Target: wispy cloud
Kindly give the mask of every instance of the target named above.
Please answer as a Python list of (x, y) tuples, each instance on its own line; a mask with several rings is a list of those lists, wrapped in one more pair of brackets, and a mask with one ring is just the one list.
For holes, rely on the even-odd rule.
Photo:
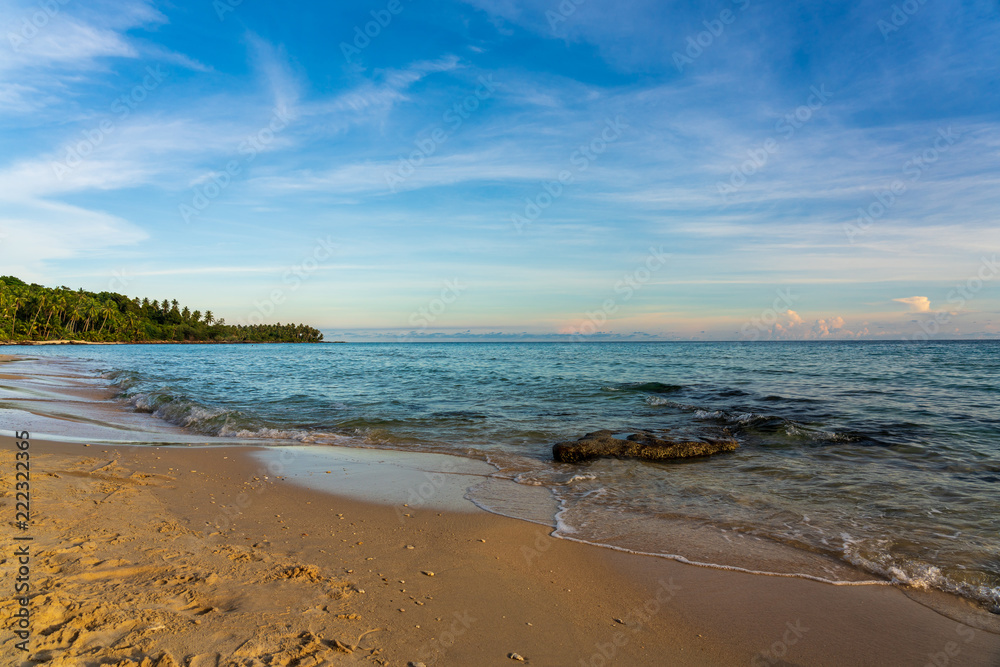
[[(142, 0), (61, 3), (41, 28), (0, 44), (0, 243), (25, 257), (19, 267), (34, 276), (97, 276), (127, 256), (144, 289), (179, 284), (195, 290), (205, 274), (223, 303), (244, 303), (329, 234), (343, 256), (324, 265), (299, 296), (302, 319), (397, 331), (440, 281), (460, 276), (474, 286), (440, 334), (473, 340), (498, 332), (514, 337), (570, 331), (581, 314), (614, 295), (615, 282), (652, 246), (664, 246), (673, 259), (595, 337), (732, 337), (783, 287), (802, 291), (802, 301), (776, 319), (767, 334), (780, 339), (902, 336), (920, 313), (932, 313), (1000, 244), (995, 212), (1000, 208), (1000, 66), (994, 56), (1000, 16), (985, 4), (928, 3), (905, 28), (886, 40), (875, 24), (887, 7), (872, 0), (850, 6), (817, 5), (808, 12), (769, 12), (754, 2), (723, 3), (739, 17), (705, 37), (693, 62), (679, 70), (673, 58), (717, 18), (722, 8), (643, 1), (612, 6), (544, 0), (466, 0), (398, 14), (353, 64), (345, 63), (333, 33), (346, 35), (371, 10), (341, 3), (276, 14), (258, 3), (243, 3), (221, 23), (214, 12)], [(1000, 304), (985, 290), (950, 322), (963, 335), (988, 332)], [(178, 220), (178, 204), (226, 181), (211, 207), (188, 226)], [(0, 19), (16, 36), (38, 7), (32, 0), (0, 6)], [(545, 210), (518, 234), (510, 220), (528, 201)], [(606, 122), (621, 116), (629, 128), (612, 143), (600, 138)], [(487, 99), (473, 95), (481, 77), (492, 77), (497, 89)], [(824, 87), (831, 99), (803, 112), (814, 89)], [(387, 178), (409, 160), (406, 178), (390, 187)], [(277, 109), (288, 121), (278, 133), (268, 126)], [(157, 86), (143, 86), (150, 68), (163, 74)], [(863, 215), (864, 233), (844, 234)], [(939, 133), (955, 131), (959, 139), (942, 145)], [(725, 199), (718, 186), (741, 181)]]
[(4, 270), (38, 280), (46, 278), (45, 268), (50, 262), (77, 259), (93, 259), (107, 256), (113, 249), (136, 244), (148, 238), (148, 234), (126, 220), (111, 214), (48, 201), (34, 201), (19, 205), (4, 204), (4, 211), (0, 216), (0, 245), (6, 258)]
[(75, 3), (48, 3), (44, 4), (15, 2), (0, 7), (0, 24), (8, 25), (0, 68), (0, 113), (22, 114), (65, 105), (73, 98), (72, 92), (81, 82), (98, 81), (117, 59), (136, 60), (144, 56), (199, 71), (208, 71), (206, 66), (189, 57), (158, 44), (132, 35), (130, 31), (155, 29), (168, 21), (166, 17), (147, 0), (123, 0), (115, 3), (101, 2), (83, 5)]

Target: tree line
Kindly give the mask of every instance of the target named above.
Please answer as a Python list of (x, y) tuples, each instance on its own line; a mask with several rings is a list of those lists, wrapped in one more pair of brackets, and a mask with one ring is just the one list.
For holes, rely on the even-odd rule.
[(319, 342), (324, 338), (318, 329), (302, 324), (227, 325), (224, 319), (216, 319), (212, 311), (190, 310), (187, 306), (181, 307), (176, 299), (155, 300), (132, 298), (113, 292), (96, 293), (67, 287), (49, 288), (36, 284), (27, 284), (14, 276), (0, 276), (0, 339), (10, 342), (56, 340), (76, 340), (94, 342), (197, 342), (276, 343)]

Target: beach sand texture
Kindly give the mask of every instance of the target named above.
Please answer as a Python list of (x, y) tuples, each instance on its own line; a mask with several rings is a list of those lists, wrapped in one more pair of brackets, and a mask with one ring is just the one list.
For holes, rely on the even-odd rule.
[[(276, 448), (112, 445), (99, 442), (56, 442), (31, 433), (31, 526), (22, 532), (13, 525), (16, 411), (5, 410), (0, 460), (3, 521), (1, 570), (7, 591), (0, 601), (0, 659), (10, 665), (274, 665), (306, 667), (325, 664), (442, 665), (675, 665), (1000, 665), (1000, 638), (989, 616), (950, 596), (923, 594), (890, 586), (833, 586), (803, 579), (770, 577), (698, 567), (551, 538), (547, 527), (482, 512), (461, 498), (459, 483), (443, 486), (440, 497), (419, 507), (407, 507), (389, 493), (383, 503), (335, 493), (337, 476), (368, 475), (377, 464), (329, 446), (326, 469), (313, 471), (327, 485), (295, 483)], [(30, 651), (18, 651), (12, 630), (18, 605), (12, 590), (18, 567), (15, 537), (30, 535)], [(382, 465), (387, 489), (413, 484), (403, 465)], [(19, 363), (4, 364), (4, 385), (18, 385)]]

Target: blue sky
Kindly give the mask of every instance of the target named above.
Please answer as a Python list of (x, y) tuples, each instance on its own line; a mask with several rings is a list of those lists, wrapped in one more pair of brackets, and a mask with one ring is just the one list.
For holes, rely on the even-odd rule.
[(336, 337), (355, 340), (524, 339), (552, 340), (993, 337), (1000, 335), (1000, 186), (1000, 8), (996, 0), (833, 3), (523, 1), (505, 0), (272, 3), (263, 0), (179, 2), (49, 0), (0, 3), (0, 271), (45, 284), (174, 299), (236, 322), (306, 321)]

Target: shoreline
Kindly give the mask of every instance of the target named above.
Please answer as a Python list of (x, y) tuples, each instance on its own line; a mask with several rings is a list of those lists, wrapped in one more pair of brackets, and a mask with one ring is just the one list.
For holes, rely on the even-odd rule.
[[(554, 528), (553, 537), (637, 555), (668, 559), (695, 566), (767, 576), (800, 578), (835, 585), (893, 585), (888, 580), (828, 554), (814, 552), (767, 538), (736, 535), (692, 529), (690, 523), (680, 522), (660, 528), (672, 532), (665, 551), (653, 552), (618, 544), (582, 539), (559, 527), (561, 509), (548, 487), (534, 487), (507, 481), (498, 463), (488, 458), (440, 450), (436, 453), (372, 445), (368, 443), (346, 445), (336, 440), (319, 445), (319, 451), (341, 446), (342, 456), (353, 456), (360, 452), (381, 452), (396, 459), (431, 459), (449, 453), (449, 460), (468, 467), (477, 462), (489, 462), (480, 475), (480, 483), (469, 489), (467, 497), (482, 510), (502, 516), (534, 522)], [(169, 422), (124, 410), (114, 401), (104, 400), (100, 416), (94, 411), (94, 404), (62, 403), (57, 405), (22, 402), (22, 409), (31, 409), (40, 420), (28, 420), (23, 426), (34, 431), (48, 431), (50, 440), (71, 441), (83, 437), (109, 445), (182, 443), (195, 446), (207, 437)], [(79, 426), (70, 431), (63, 429), (63, 419), (45, 419), (45, 414), (74, 415), (78, 420), (96, 417), (116, 429), (112, 431), (90, 428), (82, 432)], [(253, 447), (262, 444), (259, 438), (237, 436), (207, 436), (211, 445), (244, 445)], [(136, 422), (127, 423), (122, 419), (128, 415), (136, 418), (144, 437), (131, 439), (121, 437), (135, 432)], [(270, 442), (286, 448), (304, 444), (292, 438)], [(453, 472), (455, 466), (444, 466), (441, 470)], [(58, 371), (72, 373), (71, 366)], [(283, 436), (272, 432), (274, 439)]]
[[(32, 472), (37, 555), (34, 635), (57, 625), (56, 639), (86, 627), (112, 623), (101, 598), (138, 600), (143, 627), (132, 628), (132, 645), (154, 660), (166, 650), (181, 664), (186, 655), (196, 656), (191, 666), (245, 664), (235, 641), (251, 642), (244, 652), (337, 662), (372, 661), (382, 664), (511, 664), (510, 652), (526, 657), (528, 664), (897, 664), (902, 660), (924, 665), (940, 653), (951, 665), (1000, 663), (1000, 636), (987, 631), (972, 606), (945, 593), (922, 593), (893, 586), (843, 586), (704, 567), (552, 537), (551, 528), (486, 512), (463, 498), (461, 476), (479, 473), (440, 465), (435, 473), (449, 478), (422, 506), (404, 502), (436, 454), (409, 454), (419, 465), (395, 451), (330, 447), (166, 446), (50, 442), (32, 433)], [(12, 512), (14, 441), (3, 436), (4, 508)], [(44, 656), (83, 656), (100, 642), (90, 629), (77, 640)], [(0, 627), (9, 627), (10, 599), (0, 598)], [(163, 596), (159, 581), (176, 581), (176, 597)], [(246, 594), (248, 586), (262, 586), (269, 598)], [(297, 634), (273, 629), (292, 618)], [(4, 553), (12, 552), (12, 535), (4, 531)], [(377, 627), (360, 645), (355, 636)], [(3, 652), (11, 650), (8, 635), (3, 635)]]
[[(218, 654), (226, 665), (264, 656), (342, 658), (363, 656), (381, 664), (504, 665), (515, 652), (535, 665), (782, 664), (924, 664), (953, 643), (961, 650), (948, 664), (995, 664), (1000, 658), (1000, 636), (945, 617), (893, 586), (842, 586), (705, 568), (552, 538), (547, 528), (468, 507), (379, 503), (305, 487), (286, 478), (280, 452), (266, 448), (121, 446), (50, 442), (31, 437), (34, 519), (30, 532), (35, 548), (34, 637), (54, 626), (34, 655), (83, 658), (107, 618), (105, 607), (120, 599), (139, 600), (130, 653), (105, 646), (92, 655), (110, 658), (158, 657), (167, 650), (177, 662), (194, 655), (196, 667)], [(12, 438), (4, 436), (2, 452), (5, 491), (11, 487)], [(97, 628), (60, 648), (52, 639), (89, 625)], [(9, 628), (11, 601), (3, 599), (0, 625)], [(245, 592), (248, 585), (266, 589), (267, 599)], [(338, 472), (338, 452), (330, 452), (329, 470)], [(1, 645), (3, 654), (13, 656), (9, 634)], [(365, 643), (353, 638), (377, 627)], [(304, 632), (324, 639), (302, 642)], [(330, 641), (353, 647), (349, 654)]]

